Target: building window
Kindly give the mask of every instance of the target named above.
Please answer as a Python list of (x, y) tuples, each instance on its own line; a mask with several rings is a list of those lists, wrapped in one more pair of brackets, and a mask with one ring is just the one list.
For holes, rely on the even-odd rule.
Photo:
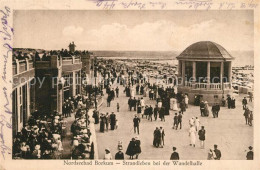
[(217, 99), (218, 99), (218, 95), (214, 95), (214, 98)]

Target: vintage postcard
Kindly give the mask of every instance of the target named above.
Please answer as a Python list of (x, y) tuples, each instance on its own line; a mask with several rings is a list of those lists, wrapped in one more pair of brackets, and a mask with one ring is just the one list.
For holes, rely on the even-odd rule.
[(160, 169), (260, 169), (259, 160), (259, 104), (258, 87), (259, 79), (259, 1), (253, 0), (227, 1), (209, 0), (175, 0), (171, 1), (147, 0), (115, 0), (45, 1), (15, 0), (9, 1), (1, 0), (0, 11), (1, 23), (0, 30), (1, 48), (0, 137), (0, 169)]

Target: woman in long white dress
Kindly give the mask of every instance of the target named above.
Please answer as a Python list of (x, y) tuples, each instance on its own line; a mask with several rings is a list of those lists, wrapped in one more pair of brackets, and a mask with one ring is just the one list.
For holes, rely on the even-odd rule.
[(190, 141), (190, 146), (194, 146), (195, 148), (196, 138), (196, 130), (194, 126), (190, 127), (189, 133)]

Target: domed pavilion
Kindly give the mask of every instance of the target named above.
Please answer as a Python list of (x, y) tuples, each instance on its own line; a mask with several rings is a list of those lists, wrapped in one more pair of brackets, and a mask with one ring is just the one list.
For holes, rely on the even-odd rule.
[(234, 58), (220, 45), (216, 43), (208, 41), (201, 41), (193, 44), (186, 48), (177, 58), (179, 63), (178, 68), (179, 77), (178, 86), (178, 92), (187, 93), (189, 97), (189, 102), (192, 103), (196, 102), (195, 98), (206, 101), (210, 104), (216, 103), (220, 103), (223, 96), (226, 98), (227, 94), (232, 94), (232, 61)]

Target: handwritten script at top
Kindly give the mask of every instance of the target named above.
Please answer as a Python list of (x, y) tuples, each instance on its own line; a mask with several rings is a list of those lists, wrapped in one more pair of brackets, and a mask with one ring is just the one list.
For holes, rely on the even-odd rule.
[(14, 29), (9, 25), (9, 19), (11, 12), (10, 8), (6, 6), (5, 7), (5, 8), (0, 10), (1, 24), (0, 29), (0, 33), (3, 50), (1, 50), (1, 54), (0, 54), (3, 58), (1, 63), (3, 63), (3, 69), (1, 75), (3, 87), (1, 96), (4, 100), (3, 104), (4, 103), (3, 107), (0, 108), (4, 108), (4, 111), (0, 113), (0, 146), (1, 158), (2, 156), (4, 160), (7, 154), (11, 154), (11, 148), (7, 146), (6, 139), (6, 132), (8, 131), (12, 132), (12, 117), (11, 104), (10, 102), (12, 98), (11, 99), (11, 95), (8, 94), (8, 87), (10, 87), (10, 85), (7, 80), (7, 71), (6, 71), (8, 63), (8, 59), (11, 55), (12, 58), (12, 48), (10, 44), (12, 39)]
[(126, 1), (108, 0), (91, 0), (89, 1), (93, 1), (96, 5), (97, 6), (103, 9), (107, 10), (111, 10), (115, 8), (116, 7), (118, 7), (126, 9), (137, 9), (141, 10), (146, 9), (165, 9), (167, 3), (159, 1), (158, 2), (152, 1), (148, 2), (144, 2), (135, 0)]
[[(219, 2), (212, 0), (175, 0), (174, 3), (178, 6), (185, 9), (206, 10), (213, 9), (225, 10), (240, 9), (253, 9), (257, 7), (259, 5), (253, 0), (245, 0), (244, 2), (238, 3), (231, 2), (227, 0), (228, 1)], [(160, 1), (155, 1), (143, 2), (140, 0), (121, 1), (119, 0), (88, 0), (95, 3), (97, 7), (107, 10), (111, 10), (116, 8), (133, 9), (145, 10), (146, 9), (164, 9), (167, 7), (167, 3), (159, 0)]]

